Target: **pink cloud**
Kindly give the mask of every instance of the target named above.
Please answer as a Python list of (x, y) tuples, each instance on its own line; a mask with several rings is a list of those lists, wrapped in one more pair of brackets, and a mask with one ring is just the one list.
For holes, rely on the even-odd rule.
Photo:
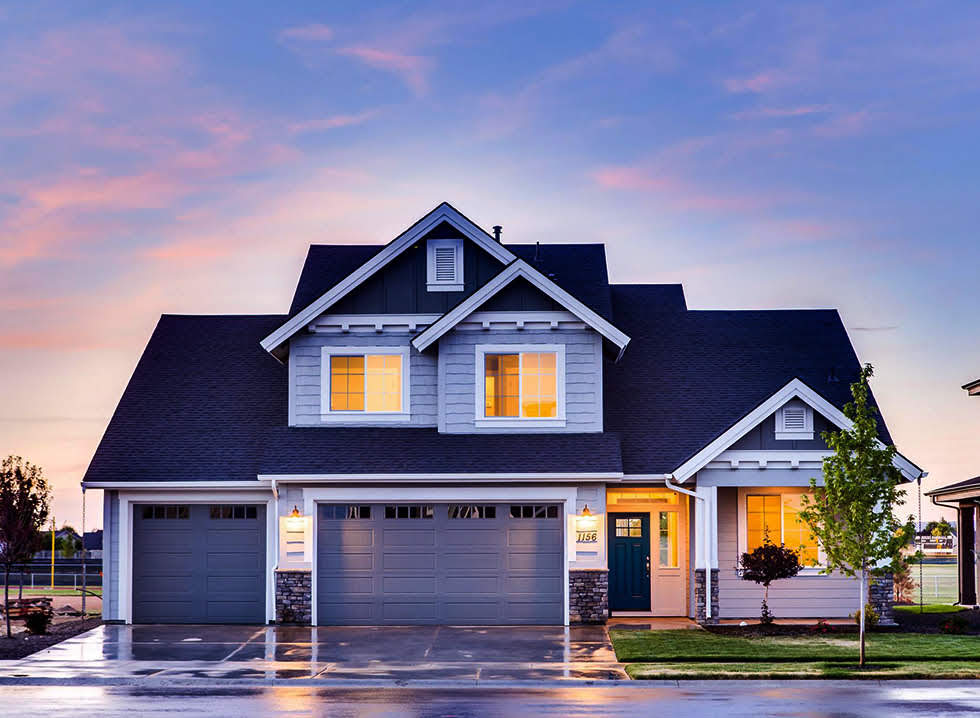
[(791, 78), (783, 71), (776, 69), (770, 69), (745, 77), (729, 78), (724, 81), (725, 89), (731, 93), (762, 93), (791, 83)]
[(413, 92), (418, 96), (424, 95), (428, 90), (427, 75), (431, 62), (424, 57), (364, 46), (353, 46), (338, 49), (337, 54), (352, 57), (371, 67), (398, 75)]
[(869, 125), (871, 116), (867, 110), (861, 110), (855, 112), (840, 114), (813, 129), (815, 135), (826, 138), (840, 138), (858, 135), (865, 131)]
[(311, 132), (320, 132), (345, 127), (360, 125), (376, 116), (378, 110), (369, 110), (355, 114), (339, 114), (326, 117), (288, 124), (288, 129), (291, 133), (296, 134)]
[(332, 39), (334, 35), (333, 29), (326, 25), (318, 23), (315, 23), (303, 26), (297, 26), (284, 29), (279, 34), (280, 40), (291, 40), (323, 42)]
[(749, 110), (739, 112), (732, 115), (734, 119), (771, 118), (788, 118), (808, 116), (818, 114), (824, 114), (831, 111), (830, 105), (803, 105), (805, 106), (783, 107), (765, 107)]

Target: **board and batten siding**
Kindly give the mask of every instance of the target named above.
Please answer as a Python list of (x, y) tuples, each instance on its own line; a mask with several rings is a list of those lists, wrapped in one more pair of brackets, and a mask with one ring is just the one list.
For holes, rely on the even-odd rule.
[[(776, 618), (838, 618), (847, 617), (856, 611), (858, 603), (858, 579), (834, 574), (799, 576), (774, 582), (769, 589), (769, 607)], [(719, 601), (720, 617), (728, 619), (743, 618), (757, 618), (760, 613), (764, 587), (753, 582), (740, 579), (736, 573), (738, 557), (738, 487), (719, 487), (717, 491), (718, 503), (718, 537)]]
[(410, 334), (361, 335), (351, 333), (338, 335), (318, 334), (301, 335), (292, 339), (290, 345), (290, 425), (299, 426), (324, 425), (321, 419), (321, 347), (328, 346), (364, 347), (366, 353), (382, 352), (388, 347), (409, 348), (410, 419), (403, 422), (371, 422), (369, 413), (346, 422), (331, 421), (329, 426), (396, 426), (435, 427), (437, 422), (438, 389), (437, 384), (437, 360), (434, 352), (423, 354), (410, 347)]
[(103, 620), (119, 620), (119, 505), (118, 492), (106, 490), (104, 494), (104, 524), (107, 529), (107, 539), (103, 545), (104, 578), (102, 610)]
[[(602, 431), (602, 356), (600, 335), (590, 329), (564, 329), (560, 330), (529, 330), (451, 331), (439, 340), (439, 384), (442, 389), (439, 405), (439, 431), (450, 433), (581, 433)], [(483, 378), (475, 376), (476, 346), (487, 344), (563, 344), (565, 348), (565, 397), (566, 425), (562, 428), (535, 427), (532, 422), (516, 428), (494, 427), (475, 427), (475, 384)]]

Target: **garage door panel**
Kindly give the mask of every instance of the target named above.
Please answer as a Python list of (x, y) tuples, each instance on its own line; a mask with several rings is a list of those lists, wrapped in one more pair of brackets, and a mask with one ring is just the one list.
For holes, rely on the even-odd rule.
[(348, 550), (365, 547), (372, 547), (374, 543), (374, 530), (357, 528), (345, 525), (341, 522), (330, 522), (334, 526), (321, 527), (319, 539), (319, 545), (326, 549), (330, 548)]
[(138, 504), (133, 507), (134, 552), (137, 558), (133, 574), (133, 621), (141, 623), (264, 623), (266, 594), (266, 549), (265, 504), (182, 505)]
[[(317, 516), (350, 516), (345, 520), (322, 520), (318, 521), (317, 576), (317, 618), (319, 625), (424, 624), (459, 624), (562, 623), (564, 615), (564, 557), (562, 512), (553, 507), (541, 514), (537, 505), (528, 517), (521, 506), (513, 519), (511, 505), (485, 505), (464, 511), (446, 504), (429, 505), (418, 511), (419, 518), (408, 518), (391, 504), (370, 506), (370, 517), (361, 518), (366, 512), (341, 505), (321, 506)], [(374, 540), (353, 552), (347, 537), (372, 535)], [(374, 577), (373, 585), (353, 585), (352, 576)], [(383, 518), (400, 514), (403, 518)]]

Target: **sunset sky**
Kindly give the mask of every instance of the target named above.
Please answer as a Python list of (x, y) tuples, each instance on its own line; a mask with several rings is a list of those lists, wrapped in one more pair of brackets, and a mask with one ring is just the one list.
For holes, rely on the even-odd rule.
[[(980, 4), (760, 3), (756, 11), (691, 4), (524, 2), (399, 3), (367, 9), (367, 3), (172, 2), (159, 4), (0, 2), (0, 453), (21, 455), (42, 466), (54, 484), (57, 520), (80, 524), (79, 481), (158, 317), (166, 313), (278, 313), (286, 310), (308, 243), (383, 243), (444, 199), (485, 227), (502, 223), (506, 242), (606, 242), (611, 280), (618, 282), (683, 282), (691, 308), (838, 307), (861, 359), (876, 365), (874, 388), (899, 449), (930, 472), (927, 488), (980, 475), (980, 398), (969, 398), (959, 385), (980, 376), (980, 131)], [(88, 527), (101, 526), (101, 493), (89, 499)]]

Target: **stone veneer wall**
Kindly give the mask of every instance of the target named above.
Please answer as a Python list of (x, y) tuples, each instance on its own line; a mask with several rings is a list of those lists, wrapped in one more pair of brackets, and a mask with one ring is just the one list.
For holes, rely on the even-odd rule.
[(276, 570), (275, 575), (275, 618), (277, 624), (291, 624), (310, 625), (312, 620), (311, 605), (312, 588), (311, 583), (311, 572), (306, 570)]
[(601, 624), (606, 622), (609, 616), (608, 599), (608, 569), (571, 569), (569, 573), (569, 622), (573, 624)]
[(719, 569), (711, 569), (711, 602), (712, 614), (711, 618), (707, 618), (705, 612), (705, 569), (695, 569), (695, 621), (700, 624), (719, 624)]
[(871, 577), (868, 592), (868, 599), (879, 617), (878, 625), (896, 625), (894, 618), (894, 583), (892, 574)]

